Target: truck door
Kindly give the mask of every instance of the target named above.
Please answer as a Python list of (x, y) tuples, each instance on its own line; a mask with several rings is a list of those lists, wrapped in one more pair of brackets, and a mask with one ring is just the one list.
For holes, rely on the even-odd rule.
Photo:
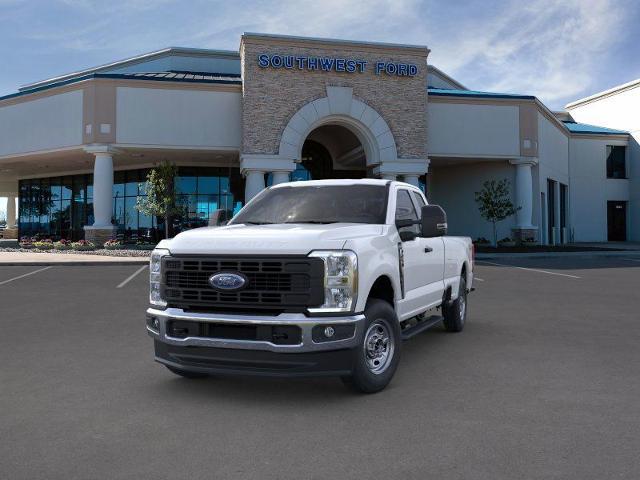
[[(404, 290), (404, 298), (399, 304), (399, 314), (402, 319), (408, 318), (437, 303), (441, 298), (441, 290), (438, 298), (435, 292), (436, 288), (432, 283), (437, 283), (437, 277), (442, 284), (442, 273), (444, 258), (444, 250), (441, 238), (439, 246), (434, 239), (423, 239), (418, 237), (413, 239), (401, 241), (402, 258), (402, 274)], [(419, 220), (417, 205), (410, 190), (401, 188), (396, 191), (396, 209), (395, 216), (396, 220)], [(399, 232), (410, 231), (417, 234), (421, 231), (419, 225), (399, 228)], [(441, 258), (442, 263), (436, 265), (437, 258)], [(437, 271), (431, 271), (433, 267)]]
[[(424, 256), (421, 262), (423, 269), (422, 273), (427, 289), (424, 296), (426, 305), (430, 307), (434, 306), (441, 301), (444, 291), (445, 257), (445, 243), (442, 236), (430, 238), (418, 238)], [(416, 191), (411, 191), (412, 197), (415, 203), (418, 214), (421, 215), (422, 207), (426, 205), (426, 202), (421, 194)]]

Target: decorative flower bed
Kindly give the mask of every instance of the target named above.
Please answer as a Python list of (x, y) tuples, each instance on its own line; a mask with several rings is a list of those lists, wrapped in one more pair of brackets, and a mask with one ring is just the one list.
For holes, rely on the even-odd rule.
[(109, 239), (111, 240), (107, 240), (104, 244), (104, 248), (107, 250), (115, 250), (122, 249), (123, 247), (123, 242), (113, 239)]
[(80, 240), (76, 242), (72, 242), (71, 245), (73, 250), (84, 251), (91, 251), (96, 249), (96, 245), (89, 241), (85, 240)]
[(72, 247), (72, 243), (70, 240), (60, 239), (62, 240), (53, 243), (53, 248), (60, 251), (65, 250), (70, 250), (74, 247)]
[(50, 239), (23, 236), (19, 239), (19, 248), (0, 248), (0, 252), (21, 252), (71, 254), (86, 254), (106, 256), (135, 257), (150, 257), (151, 251), (155, 248), (155, 244), (142, 241), (132, 244), (126, 244), (122, 240), (112, 239), (106, 242), (103, 249), (90, 242), (85, 240), (74, 241), (63, 239), (54, 242)]

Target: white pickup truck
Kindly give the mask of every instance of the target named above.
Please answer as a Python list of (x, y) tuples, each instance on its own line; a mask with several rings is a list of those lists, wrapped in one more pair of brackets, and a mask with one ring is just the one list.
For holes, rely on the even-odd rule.
[(422, 192), (414, 186), (396, 181), (364, 179), (360, 180), (324, 180), (280, 184), (266, 189), (249, 202), (226, 226), (193, 229), (161, 242), (152, 254), (150, 266), (150, 305), (146, 317), (146, 327), (155, 344), (155, 359), (176, 374), (193, 379), (219, 373), (295, 376), (300, 375), (336, 375), (361, 392), (378, 392), (390, 382), (400, 360), (401, 342), (441, 321), (448, 332), (462, 331), (467, 315), (467, 293), (471, 291), (473, 279), (473, 248), (470, 238), (445, 236), (447, 227), (445, 212), (438, 205), (428, 205)]

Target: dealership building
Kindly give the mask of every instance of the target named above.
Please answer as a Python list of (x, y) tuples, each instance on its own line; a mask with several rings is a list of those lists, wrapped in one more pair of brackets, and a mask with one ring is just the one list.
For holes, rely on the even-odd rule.
[(6, 237), (34, 236), (102, 241), (114, 237), (130, 240), (157, 239), (163, 230), (162, 220), (141, 214), (135, 207), (149, 169), (165, 159), (179, 166), (175, 184), (184, 213), (172, 225), (174, 231), (206, 225), (214, 212), (224, 210), (229, 217), (266, 186), (292, 180), (369, 177), (401, 180), (424, 188), (430, 202), (442, 205), (448, 213), (450, 234), (491, 238), (491, 225), (480, 217), (474, 196), (485, 180), (508, 180), (517, 214), (499, 223), (499, 237), (534, 239), (543, 244), (640, 240), (640, 80), (569, 104), (564, 112), (552, 112), (533, 95), (472, 91), (428, 62), (429, 48), (418, 46), (348, 41), (246, 33), (242, 36), (239, 51), (170, 48), (23, 86), (15, 93), (0, 98), (0, 197), (8, 197)]

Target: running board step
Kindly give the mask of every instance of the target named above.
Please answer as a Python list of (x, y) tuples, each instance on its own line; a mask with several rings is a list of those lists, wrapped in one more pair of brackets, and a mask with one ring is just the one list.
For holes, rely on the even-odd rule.
[(443, 320), (443, 316), (432, 316), (424, 320), (411, 327), (404, 329), (401, 336), (402, 340), (407, 340), (439, 323)]

